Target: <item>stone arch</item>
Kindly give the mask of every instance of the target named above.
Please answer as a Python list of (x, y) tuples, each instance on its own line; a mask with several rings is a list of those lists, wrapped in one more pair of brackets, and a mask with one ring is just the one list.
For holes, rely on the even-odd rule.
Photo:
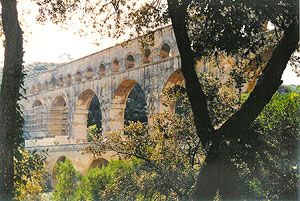
[(36, 90), (38, 93), (41, 92), (42, 88), (41, 84), (39, 83), (38, 82), (36, 89)]
[(118, 87), (114, 93), (114, 95), (113, 99), (111, 103), (110, 116), (110, 128), (116, 130), (125, 128), (124, 127), (124, 115), (126, 104), (127, 99), (132, 89), (137, 83), (135, 80), (126, 80), (121, 83), (120, 83)]
[(92, 100), (95, 95), (95, 93), (94, 91), (90, 89), (85, 89), (79, 96), (76, 105), (76, 107), (74, 115), (74, 119), (73, 130), (74, 137), (78, 143), (79, 142), (81, 141), (84, 142), (87, 140), (87, 124), (89, 107)]
[(49, 85), (47, 81), (45, 81), (44, 86), (44, 90), (48, 90), (49, 89)]
[(67, 122), (67, 112), (68, 112), (65, 99), (61, 96), (57, 96), (52, 103), (49, 113), (49, 136), (52, 137), (58, 136), (65, 135), (68, 133), (67, 130), (68, 127)]
[(105, 76), (106, 72), (105, 65), (103, 64), (102, 63), (99, 67), (99, 69), (98, 74), (99, 72), (99, 77)]
[(133, 68), (135, 64), (134, 65), (135, 60), (132, 54), (129, 54), (126, 58), (126, 64), (125, 62), (126, 69)]
[(66, 158), (65, 156), (60, 156), (56, 161), (53, 168), (51, 178), (51, 187), (54, 188), (55, 188), (56, 184), (57, 186), (57, 181), (56, 177), (57, 173), (55, 170), (56, 163), (57, 164), (58, 164), (62, 162), (62, 163), (65, 162)]
[(88, 80), (93, 78), (94, 74), (93, 70), (91, 69), (93, 68), (88, 68), (87, 71), (86, 77)]
[(27, 109), (24, 116), (24, 120), (26, 121), (26, 125), (24, 128), (24, 135), (25, 139), (40, 138), (44, 137), (44, 133), (43, 133), (45, 130), (44, 119), (45, 117), (43, 103), (39, 100), (35, 100), (32, 105), (32, 107)]
[(143, 64), (150, 63), (152, 60), (152, 54), (150, 50), (151, 49), (146, 48), (148, 49), (143, 50)]
[[(163, 88), (162, 91), (163, 92), (169, 88), (169, 87), (173, 87), (173, 86), (182, 84), (184, 80), (184, 78), (180, 70), (181, 69), (179, 69), (175, 71), (170, 75), (165, 83)], [(165, 101), (164, 97), (161, 97), (160, 100), (160, 111), (167, 110), (172, 111), (170, 112), (175, 112), (175, 102), (173, 103), (169, 103), (168, 102), (169, 106), (167, 106), (163, 103), (166, 103), (166, 99)]]
[(75, 81), (77, 82), (81, 82), (82, 78), (82, 74), (78, 71), (75, 76)]
[(64, 81), (62, 77), (60, 77), (58, 83), (58, 84), (61, 88), (64, 84)]
[(31, 93), (32, 95), (36, 93), (36, 89), (34, 85), (33, 85), (31, 89)]
[(70, 74), (68, 74), (66, 80), (67, 85), (70, 86), (72, 81), (72, 78)]
[(94, 160), (93, 160), (89, 167), (89, 170), (97, 167), (101, 169), (102, 167), (108, 165), (109, 162), (105, 159), (103, 158), (99, 158)]
[(43, 106), (42, 102), (39, 100), (35, 100), (33, 104), (32, 103), (32, 108), (41, 107)]
[(161, 46), (159, 54), (160, 59), (164, 59), (170, 57), (171, 53), (171, 48), (169, 44), (167, 43), (165, 43)]
[(114, 61), (113, 59), (112, 66), (112, 72), (119, 72), (119, 65), (120, 65), (119, 61), (115, 59)]
[(55, 89), (56, 87), (56, 80), (54, 76), (51, 80), (50, 84), (52, 89)]

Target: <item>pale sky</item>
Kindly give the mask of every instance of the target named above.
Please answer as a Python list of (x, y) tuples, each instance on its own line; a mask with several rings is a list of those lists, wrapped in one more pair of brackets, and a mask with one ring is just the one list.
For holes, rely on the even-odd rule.
[[(76, 59), (80, 58), (93, 53), (114, 45), (116, 41), (107, 38), (101, 42), (99, 47), (92, 43), (96, 40), (91, 37), (84, 38), (74, 34), (75, 30), (63, 30), (59, 27), (53, 24), (41, 25), (35, 24), (34, 15), (26, 19), (30, 19), (30, 22), (28, 30), (30, 30), (32, 34), (26, 34), (24, 38), (28, 41), (24, 43), (24, 52), (25, 50), (24, 58), (25, 64), (29, 64), (35, 62), (67, 62), (66, 57), (60, 57), (64, 54), (68, 54), (71, 58)], [(292, 72), (290, 67), (287, 67), (283, 75), (284, 84), (300, 84), (300, 78), (295, 76), (297, 75), (293, 72)], [(0, 62), (3, 63), (4, 51), (3, 47), (1, 45), (0, 52)]]

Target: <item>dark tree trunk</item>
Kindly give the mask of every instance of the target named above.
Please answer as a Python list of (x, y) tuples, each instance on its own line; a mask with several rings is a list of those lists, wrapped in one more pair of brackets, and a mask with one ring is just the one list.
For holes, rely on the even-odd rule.
[[(202, 168), (197, 180), (194, 196), (194, 200), (213, 200), (218, 189), (222, 200), (240, 200), (242, 195), (246, 193), (239, 181), (238, 170), (230, 160), (232, 158), (230, 142), (239, 140), (245, 131), (255, 119), (270, 100), (282, 82), (281, 79), (282, 74), (293, 52), (296, 50), (299, 39), (298, 25), (298, 20), (291, 24), (284, 34), (283, 38), (275, 49), (252, 93), (239, 111), (238, 111), (220, 128), (216, 131), (214, 131), (208, 112), (206, 97), (202, 89), (194, 68), (195, 64), (195, 59), (191, 47), (191, 43), (187, 32), (185, 19), (187, 10), (188, 0), (180, 3), (178, 0), (168, 0), (169, 13), (181, 58), (181, 70), (185, 80), (188, 97), (191, 105), (198, 136), (205, 147), (210, 141), (211, 145), (205, 160), (206, 165)], [(228, 146), (226, 142), (229, 142)]]
[(23, 83), (23, 72), (22, 74), (23, 66), (22, 67), (23, 59), (23, 48), (22, 31), (19, 24), (16, 4), (16, 0), (1, 0), (2, 8), (2, 21), (5, 38), (5, 53), (3, 75), (2, 84), (0, 94), (0, 200), (9, 200), (13, 195), (14, 188), (13, 184), (14, 178), (14, 172), (13, 159), (14, 151), (20, 143), (22, 124), (22, 118), (20, 114), (17, 110), (18, 107), (17, 102), (20, 98), (20, 89)]

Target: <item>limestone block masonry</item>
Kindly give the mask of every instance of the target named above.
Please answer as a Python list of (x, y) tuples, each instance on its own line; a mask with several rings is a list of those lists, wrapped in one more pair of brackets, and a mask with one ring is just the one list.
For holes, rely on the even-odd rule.
[[(25, 77), (26, 98), (20, 101), (21, 107), (24, 111), (24, 133), (26, 137), (26, 147), (30, 149), (37, 148), (41, 150), (49, 149), (48, 167), (52, 182), (52, 187), (56, 184), (55, 173), (53, 169), (56, 163), (66, 158), (70, 158), (76, 169), (84, 174), (92, 167), (104, 165), (111, 159), (112, 152), (100, 158), (94, 158), (91, 154), (82, 153), (81, 148), (86, 145), (87, 137), (87, 122), (89, 105), (94, 95), (98, 96), (102, 117), (102, 127), (103, 131), (122, 129), (124, 125), (124, 112), (127, 98), (132, 88), (138, 83), (143, 90), (147, 104), (148, 122), (151, 122), (151, 117), (163, 109), (161, 92), (169, 86), (181, 83), (183, 79), (180, 69), (180, 57), (171, 25), (155, 32), (155, 46), (142, 50), (137, 39), (130, 40), (126, 46), (117, 45), (68, 63), (53, 70), (36, 75)], [(197, 67), (202, 72), (215, 72), (214, 66), (203, 60)], [(229, 71), (235, 60), (229, 58), (224, 58), (221, 63)]]

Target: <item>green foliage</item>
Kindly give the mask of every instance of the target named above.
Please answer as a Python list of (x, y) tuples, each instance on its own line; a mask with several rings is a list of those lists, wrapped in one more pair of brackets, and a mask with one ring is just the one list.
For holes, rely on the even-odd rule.
[(101, 136), (101, 131), (100, 133), (97, 127), (97, 125), (91, 125), (93, 126), (89, 126), (87, 130), (87, 141), (90, 142), (95, 138), (97, 139), (98, 138)]
[(56, 178), (58, 183), (57, 184), (55, 188), (55, 192), (53, 193), (54, 197), (54, 200), (61, 201), (69, 201), (74, 199), (75, 189), (76, 189), (76, 185), (79, 175), (74, 168), (70, 160), (66, 158), (65, 162), (61, 162), (57, 164), (56, 163), (55, 170), (57, 173)]
[(143, 123), (147, 123), (148, 119), (147, 117), (146, 104), (147, 106), (144, 93), (140, 85), (136, 84), (132, 89), (129, 95), (128, 96), (126, 103), (126, 106), (124, 114), (124, 122), (125, 126), (129, 125), (130, 123), (130, 121), (135, 122), (139, 121), (139, 122)]
[(299, 129), (300, 121), (300, 99), (299, 90), (297, 91), (289, 91), (288, 93), (280, 95), (278, 92), (274, 95), (271, 101), (269, 102), (253, 124), (252, 128), (245, 135), (252, 138), (252, 142), (250, 142), (244, 147), (239, 147), (239, 153), (235, 156), (239, 164), (238, 166), (242, 168), (242, 177), (247, 181), (250, 186), (251, 191), (256, 192), (259, 197), (256, 198), (271, 200), (295, 200), (298, 198), (299, 186), (299, 147), (300, 133)]
[(107, 166), (103, 167), (100, 169), (97, 167), (91, 170), (84, 176), (80, 178), (79, 184), (76, 190), (75, 200), (81, 201), (92, 200), (96, 201), (105, 200), (132, 200), (136, 198), (136, 195), (130, 191), (136, 191), (137, 186), (135, 176), (136, 178), (136, 173), (139, 167), (139, 161), (137, 160), (127, 161), (129, 160), (115, 160), (110, 162)]
[[(113, 181), (119, 181), (110, 186), (108, 191), (106, 186), (105, 197), (118, 196), (118, 199), (123, 200), (134, 198), (138, 195), (140, 200), (149, 200), (156, 199), (169, 200), (186, 199), (190, 198), (196, 179), (198, 173), (202, 164), (204, 153), (200, 146), (200, 141), (196, 134), (192, 120), (188, 118), (178, 118), (178, 116), (168, 112), (164, 112), (154, 117), (154, 121), (152, 125), (145, 125), (139, 122), (131, 122), (125, 129), (126, 135), (116, 132), (107, 133), (102, 136), (91, 146), (86, 150), (95, 154), (100, 154), (108, 150), (114, 151), (119, 155), (124, 158), (132, 160), (139, 159), (139, 166), (135, 170), (135, 174), (131, 173), (123, 176), (121, 172), (117, 174), (119, 176)], [(114, 193), (114, 189), (118, 189), (118, 193)], [(128, 176), (133, 174), (134, 177)], [(110, 198), (114, 200), (117, 198)]]
[(101, 132), (102, 128), (102, 117), (101, 113), (100, 104), (98, 99), (96, 95), (94, 95), (91, 101), (89, 108), (88, 114), (87, 127), (89, 127), (95, 125), (96, 125), (97, 129), (97, 134), (99, 134)]
[(18, 148), (19, 157), (14, 157), (15, 183), (14, 182), (15, 188), (15, 199), (22, 201), (32, 201), (41, 199), (41, 193), (46, 190), (46, 181), (48, 176), (48, 172), (46, 169), (46, 163), (47, 155), (44, 151), (40, 153), (35, 151), (30, 152), (25, 149)]

